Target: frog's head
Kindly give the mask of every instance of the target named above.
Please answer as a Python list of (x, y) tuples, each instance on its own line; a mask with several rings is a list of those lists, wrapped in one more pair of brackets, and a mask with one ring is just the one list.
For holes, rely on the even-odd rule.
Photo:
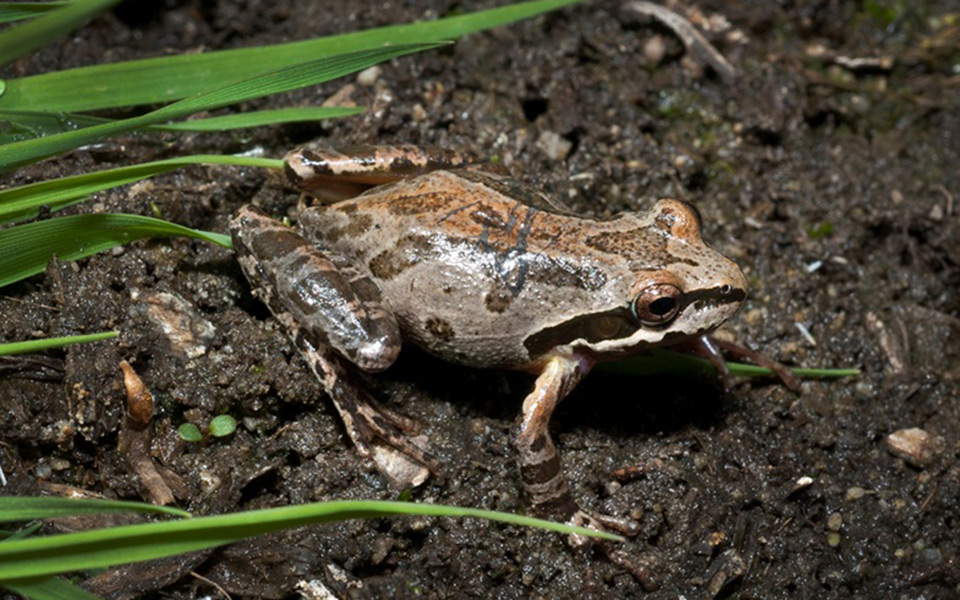
[(649, 213), (627, 215), (612, 222), (616, 227), (585, 239), (586, 245), (621, 260), (628, 272), (608, 306), (594, 306), (592, 311), (544, 330), (527, 340), (527, 348), (543, 350), (562, 345), (587, 350), (600, 359), (638, 352), (654, 347), (669, 346), (710, 332), (736, 313), (746, 297), (747, 281), (737, 264), (706, 245), (701, 238), (701, 220), (694, 206), (668, 198), (659, 201)]

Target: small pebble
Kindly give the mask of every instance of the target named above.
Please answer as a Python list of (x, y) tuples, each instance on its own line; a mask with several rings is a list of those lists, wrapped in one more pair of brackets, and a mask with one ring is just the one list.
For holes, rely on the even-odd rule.
[(850, 487), (846, 492), (846, 500), (858, 500), (865, 495), (865, 489), (858, 487)]
[(49, 463), (51, 468), (55, 471), (62, 471), (68, 469), (71, 465), (70, 461), (60, 458), (53, 457), (49, 459)]
[(356, 80), (359, 85), (366, 86), (368, 87), (374, 85), (379, 78), (383, 70), (378, 66), (372, 66), (360, 72), (357, 76)]
[(888, 451), (895, 456), (902, 459), (911, 465), (920, 468), (927, 466), (936, 460), (946, 447), (943, 438), (931, 434), (920, 428), (909, 428), (896, 431), (887, 436), (886, 441)]
[(553, 131), (545, 130), (540, 135), (536, 143), (537, 147), (541, 150), (551, 159), (557, 161), (564, 160), (572, 149), (572, 143), (564, 138), (559, 134)]
[(830, 531), (835, 532), (839, 531), (842, 526), (842, 517), (841, 513), (836, 512), (831, 514), (828, 518), (827, 526)]
[(643, 50), (643, 55), (648, 65), (655, 66), (660, 64), (665, 55), (666, 47), (664, 38), (660, 35), (653, 35), (644, 43)]
[(412, 118), (417, 122), (422, 122), (426, 120), (428, 116), (427, 112), (424, 108), (420, 103), (415, 103), (412, 109)]
[(42, 480), (46, 480), (50, 478), (52, 474), (52, 470), (49, 464), (43, 463), (39, 463), (35, 469), (35, 474), (38, 479)]

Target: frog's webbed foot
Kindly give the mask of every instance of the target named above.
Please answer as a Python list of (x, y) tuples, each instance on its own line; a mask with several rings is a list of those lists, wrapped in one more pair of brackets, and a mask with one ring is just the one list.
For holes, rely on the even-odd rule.
[(306, 354), (308, 362), (330, 396), (343, 422), (347, 433), (360, 455), (371, 460), (382, 474), (397, 488), (416, 487), (423, 483), (431, 473), (439, 474), (440, 464), (428, 449), (426, 435), (413, 435), (418, 427), (415, 421), (384, 406), (371, 397), (363, 388), (353, 381), (337, 356), (328, 350)]
[(788, 367), (759, 352), (750, 349), (740, 344), (704, 335), (689, 342), (686, 347), (695, 353), (707, 358), (718, 371), (724, 390), (731, 390), (730, 373), (722, 353), (726, 352), (736, 359), (746, 360), (754, 364), (771, 370), (789, 390), (796, 392), (800, 390), (800, 380)]

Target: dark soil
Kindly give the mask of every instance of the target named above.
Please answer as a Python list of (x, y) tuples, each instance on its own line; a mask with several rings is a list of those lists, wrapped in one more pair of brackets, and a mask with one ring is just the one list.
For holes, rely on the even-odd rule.
[[(707, 241), (740, 262), (753, 287), (745, 309), (724, 332), (789, 365), (862, 368), (860, 377), (806, 382), (798, 395), (771, 380), (741, 380), (725, 395), (711, 377), (592, 375), (560, 409), (553, 427), (571, 483), (584, 506), (639, 521), (641, 534), (622, 549), (650, 572), (642, 582), (599, 557), (575, 554), (558, 535), (473, 520), (387, 519), (310, 527), (158, 564), (136, 565), (100, 576), (93, 589), (112, 597), (211, 598), (210, 580), (236, 598), (294, 598), (299, 582), (321, 582), (339, 598), (576, 598), (581, 596), (675, 598), (944, 598), (960, 596), (960, 131), (960, 16), (956, 2), (712, 2), (681, 6), (740, 72), (730, 85), (691, 58), (670, 31), (614, 2), (594, 2), (458, 41), (454, 46), (389, 62), (371, 85), (353, 77), (254, 106), (316, 105), (336, 93), (370, 110), (358, 118), (221, 135), (126, 137), (27, 168), (5, 179), (8, 185), (179, 155), (259, 150), (272, 157), (317, 138), (330, 145), (398, 142), (449, 147), (493, 159), (589, 215), (644, 209), (663, 195), (694, 201), (703, 215)], [(45, 274), (2, 290), (0, 336), (12, 340), (117, 329), (120, 339), (0, 364), (0, 461), (9, 481), (4, 494), (63, 494), (76, 488), (111, 498), (151, 499), (119, 444), (125, 402), (119, 361), (128, 360), (156, 397), (151, 456), (167, 473), (179, 506), (203, 514), (342, 498), (397, 498), (381, 477), (355, 455), (333, 410), (303, 362), (251, 293), (229, 251), (179, 239), (140, 242), (75, 263), (53, 263)], [(279, 3), (174, 1), (151, 10), (132, 1), (2, 73), (9, 77), (133, 57), (264, 44), (440, 16), (482, 7), (448, 0), (328, 3), (301, 0)], [(422, 423), (447, 471), (410, 494), (413, 500), (521, 512), (526, 509), (509, 439), (515, 416), (532, 382), (529, 376), (452, 367), (408, 348), (397, 365), (369, 382), (378, 395)], [(252, 169), (198, 166), (98, 195), (77, 210), (151, 213), (154, 204), (168, 220), (222, 233), (232, 212), (253, 198), (274, 213), (294, 208), (298, 197), (274, 174)], [(202, 424), (225, 412), (241, 423), (231, 437), (186, 444), (176, 433), (183, 422)], [(927, 433), (918, 446), (891, 453), (889, 434), (913, 427)], [(195, 346), (176, 341), (160, 327), (172, 314), (193, 328)], [(843, 58), (889, 59), (889, 64), (852, 64)]]

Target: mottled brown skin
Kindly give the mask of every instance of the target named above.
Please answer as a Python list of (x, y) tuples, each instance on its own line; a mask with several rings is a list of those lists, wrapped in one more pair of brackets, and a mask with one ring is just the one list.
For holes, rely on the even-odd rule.
[[(343, 414), (354, 441), (398, 484), (415, 482), (416, 465), (429, 466), (430, 456), (422, 447), (405, 441), (399, 415), (375, 432), (364, 421), (382, 424), (375, 407), (362, 393), (346, 392), (343, 358), (371, 371), (391, 364), (403, 338), (444, 359), (472, 366), (520, 369), (538, 374), (533, 392), (525, 399), (515, 443), (525, 488), (536, 510), (583, 524), (629, 530), (625, 523), (581, 511), (563, 478), (559, 457), (548, 431), (553, 409), (599, 361), (667, 345), (698, 341), (737, 311), (746, 294), (746, 282), (737, 265), (702, 243), (698, 213), (689, 204), (663, 199), (648, 213), (625, 213), (604, 221), (575, 216), (555, 200), (487, 166), (473, 165), (457, 153), (406, 147), (363, 147), (350, 153), (331, 151), (296, 151), (287, 156), (287, 172), (299, 187), (330, 199), (346, 189), (373, 188), (340, 203), (306, 209), (299, 215), (303, 243), (287, 242), (275, 224), (245, 208), (231, 225), (243, 270), (262, 297), (294, 339)], [(357, 336), (347, 335), (341, 321), (349, 322)]]

